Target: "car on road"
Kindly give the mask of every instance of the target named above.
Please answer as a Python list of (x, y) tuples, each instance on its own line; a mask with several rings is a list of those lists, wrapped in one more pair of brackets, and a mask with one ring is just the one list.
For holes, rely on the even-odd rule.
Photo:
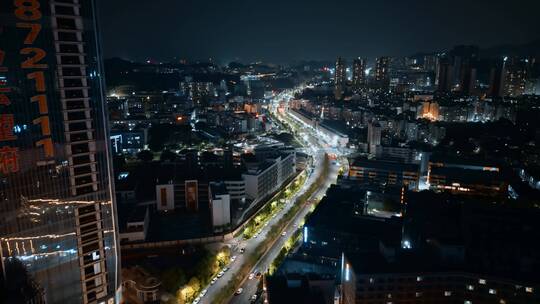
[(241, 248), (240, 250), (240, 254), (241, 252), (242, 254), (245, 252), (245, 248)]
[(220, 271), (217, 276), (219, 278), (220, 278), (224, 275), (224, 271)]
[(230, 261), (233, 262), (236, 260), (237, 256), (235, 255), (231, 257)]
[(215, 276), (211, 281), (211, 285), (213, 285), (217, 280), (217, 279)]
[(283, 231), (281, 235), (284, 236), (286, 235), (286, 231)]
[(198, 304), (200, 300), (200, 298), (198, 297), (194, 299), (192, 303), (193, 304)]
[(239, 295), (243, 292), (243, 288), (239, 288), (236, 292), (236, 293), (234, 294)]
[(201, 298), (205, 296), (207, 292), (207, 289), (205, 289), (201, 291), (200, 296)]
[(228, 267), (224, 267), (222, 271), (225, 272), (229, 270), (229, 268)]
[(253, 294), (255, 295), (252, 295), (251, 300), (252, 304), (253, 303), (257, 300), (257, 294)]

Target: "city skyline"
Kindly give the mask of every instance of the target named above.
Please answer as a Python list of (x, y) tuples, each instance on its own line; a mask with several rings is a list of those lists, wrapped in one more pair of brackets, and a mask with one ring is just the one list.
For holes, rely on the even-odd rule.
[(200, 0), (171, 1), (83, 0), (0, 0), (0, 251), (0, 304), (333, 304), (414, 303), (513, 304), (540, 303), (540, 230), (540, 34), (538, 1), (408, 1), (298, 0), (294, 1)]

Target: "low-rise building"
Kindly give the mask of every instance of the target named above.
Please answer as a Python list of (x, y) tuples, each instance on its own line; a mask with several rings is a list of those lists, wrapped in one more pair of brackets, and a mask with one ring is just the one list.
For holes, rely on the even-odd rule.
[(344, 304), (369, 303), (463, 303), (467, 304), (480, 303), (536, 303), (540, 301), (539, 284), (491, 275), (484, 273), (476, 272), (469, 268), (439, 266), (438, 262), (433, 260), (428, 256), (414, 254), (401, 256), (392, 261), (385, 259), (381, 256), (351, 255), (344, 254), (341, 263), (341, 298), (339, 303)]
[(295, 165), (295, 153), (285, 154), (273, 158), (269, 158), (248, 169), (248, 172), (242, 175), (246, 186), (246, 195), (253, 200), (259, 200), (263, 199), (274, 192), (278, 190), (281, 185), (290, 178), (293, 177), (296, 171)]
[(148, 272), (141, 268), (136, 266), (137, 267), (123, 268), (122, 271), (122, 278), (123, 296), (126, 303), (147, 304), (156, 304), (160, 303), (160, 291), (161, 282), (156, 278), (150, 275)]
[(401, 235), (401, 218), (384, 218), (367, 215), (366, 208), (368, 191), (355, 186), (333, 185), (303, 226), (303, 242), (301, 251), (309, 256), (316, 257), (321, 263), (336, 266), (343, 251), (379, 252), (382, 247), (390, 255), (400, 247)]
[(224, 183), (210, 183), (210, 206), (212, 218), (212, 225), (214, 232), (219, 232), (230, 226), (231, 222), (230, 200), (230, 196), (226, 188)]
[(428, 173), (428, 182), (432, 190), (477, 195), (505, 195), (508, 191), (508, 183), (501, 172), (501, 168), (493, 165), (489, 166), (484, 165), (468, 164), (447, 163), (439, 162), (430, 162)]
[(120, 130), (112, 130), (110, 136), (112, 151), (114, 154), (118, 154), (125, 153), (133, 155), (145, 149), (147, 145), (147, 129)]
[(187, 211), (196, 212), (199, 208), (199, 204), (204, 204), (209, 202), (208, 187), (208, 182), (204, 181), (190, 179), (176, 182), (172, 182), (168, 184), (160, 184), (156, 185), (156, 198), (157, 210), (161, 211), (165, 211), (177, 209), (182, 209)]
[(134, 208), (131, 213), (127, 218), (124, 226), (120, 229), (119, 236), (121, 243), (130, 242), (145, 241), (148, 231), (149, 223), (150, 219), (148, 206), (143, 205), (139, 205)]
[(350, 162), (351, 164), (349, 168), (349, 176), (351, 179), (355, 179), (363, 183), (372, 183), (376, 184), (403, 187), (410, 189), (418, 189), (419, 175), (420, 168), (418, 164), (406, 163), (380, 159), (369, 159), (359, 157), (361, 158), (356, 158)]

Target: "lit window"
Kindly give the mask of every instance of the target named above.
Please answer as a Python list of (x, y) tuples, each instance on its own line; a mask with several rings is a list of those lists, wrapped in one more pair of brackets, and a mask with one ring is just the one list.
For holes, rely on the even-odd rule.
[(506, 301), (504, 299), (500, 299), (499, 304), (506, 304)]
[(479, 284), (481, 284), (485, 285), (486, 284), (486, 280), (484, 279), (479, 279)]
[(422, 277), (418, 276), (417, 279), (418, 282), (422, 281)]
[(468, 300), (466, 300), (465, 299), (464, 304), (472, 304), (472, 302)]
[(474, 286), (472, 285), (467, 285), (467, 290), (472, 290), (470, 291), (474, 290)]
[(370, 284), (373, 284), (374, 283), (374, 279), (372, 278), (370, 278), (369, 281)]
[(421, 297), (422, 295), (422, 293), (420, 292), (416, 292), (415, 295), (417, 297)]
[(494, 289), (489, 289), (489, 293), (494, 295), (495, 294), (498, 292)]
[(445, 295), (447, 297), (452, 295), (452, 292), (450, 291), (445, 291), (444, 293), (444, 297)]
[(533, 288), (531, 287), (527, 287), (525, 288), (527, 293), (533, 293)]

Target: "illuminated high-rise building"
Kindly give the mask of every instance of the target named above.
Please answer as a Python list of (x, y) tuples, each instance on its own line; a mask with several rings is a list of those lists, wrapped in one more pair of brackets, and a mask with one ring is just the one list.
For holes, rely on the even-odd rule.
[(505, 95), (514, 97), (524, 94), (527, 80), (528, 59), (522, 59), (513, 57), (511, 58), (505, 58), (504, 67), (506, 72), (505, 75), (504, 85), (505, 87)]
[(0, 76), (2, 80), (0, 91), (0, 255), (4, 282), (26, 282), (25, 286), (7, 292), (7, 303), (117, 303), (119, 266), (112, 184), (106, 108), (104, 101), (103, 74), (97, 24), (95, 20), (95, 3), (91, 0), (56, 0), (9, 1), (1, 0), (0, 38)]
[(344, 92), (346, 85), (346, 68), (345, 64), (346, 64), (344, 59), (340, 57), (338, 57), (336, 61), (335, 70), (334, 80), (335, 88), (335, 98), (339, 100), (343, 97)]
[(384, 57), (379, 57), (376, 59), (375, 74), (375, 80), (378, 86), (382, 88), (388, 88), (390, 79), (389, 74), (389, 68), (390, 58), (388, 57), (382, 56)]
[(352, 87), (357, 92), (365, 86), (366, 82), (366, 77), (365, 73), (366, 67), (366, 60), (362, 58), (361, 58), (354, 59), (353, 64)]

